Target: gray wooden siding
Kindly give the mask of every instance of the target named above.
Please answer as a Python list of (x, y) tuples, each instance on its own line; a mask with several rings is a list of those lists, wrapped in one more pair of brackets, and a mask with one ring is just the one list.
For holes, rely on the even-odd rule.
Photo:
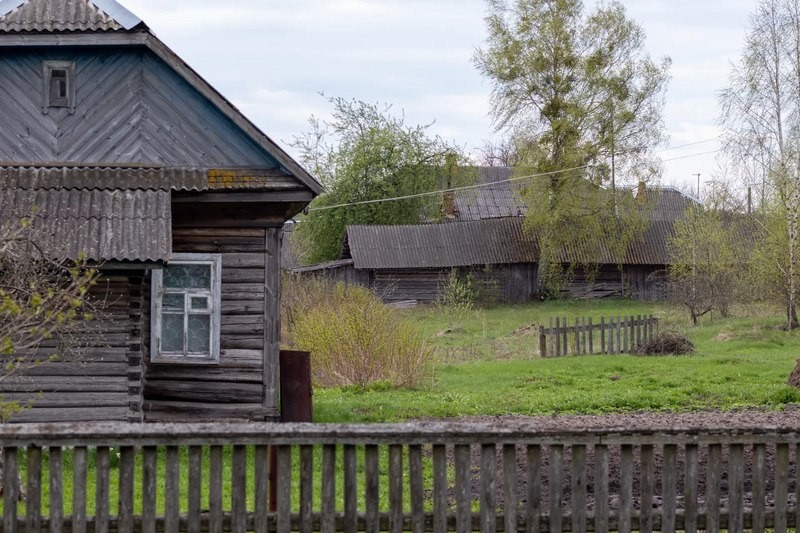
[[(265, 308), (268, 303), (265, 294), (266, 243), (268, 228), (258, 227), (242, 227), (220, 228), (209, 222), (201, 222), (193, 227), (180, 225), (173, 228), (173, 251), (183, 253), (218, 253), (222, 255), (221, 330), (220, 361), (218, 365), (149, 364), (149, 343), (145, 350), (146, 362), (144, 396), (145, 421), (165, 421), (231, 418), (242, 419), (262, 419), (277, 415), (277, 397), (264, 404), (264, 359), (277, 362), (277, 349), (265, 355)], [(145, 322), (145, 338), (149, 339), (149, 317)], [(150, 292), (148, 287), (144, 292), (148, 301)], [(150, 309), (149, 301), (144, 306), (145, 311)]]
[[(114, 50), (70, 49), (60, 50), (0, 51), (0, 161), (26, 162), (149, 163), (170, 166), (251, 166), (276, 167), (275, 161), (155, 55), (142, 49)], [(70, 115), (66, 109), (51, 109), (47, 115), (41, 109), (43, 84), (42, 62), (46, 60), (76, 61), (76, 113)]]
[[(0, 393), (5, 401), (19, 401), (25, 408), (11, 419), (15, 422), (99, 421), (135, 421), (137, 417), (137, 399), (140, 394), (140, 380), (137, 376), (136, 349), (141, 344), (138, 317), (140, 301), (136, 283), (131, 283), (129, 276), (104, 277), (92, 290), (93, 296), (101, 303), (103, 310), (97, 315), (103, 317), (103, 325), (91, 324), (93, 345), (78, 356), (48, 362), (11, 376), (0, 383)], [(45, 358), (50, 350), (43, 349), (41, 359)]]

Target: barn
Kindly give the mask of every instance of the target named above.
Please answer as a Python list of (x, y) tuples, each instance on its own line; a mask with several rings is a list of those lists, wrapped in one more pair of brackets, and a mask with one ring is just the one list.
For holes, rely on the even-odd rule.
[(59, 259), (86, 257), (101, 270), (107, 335), (80, 360), (57, 359), (1, 381), (3, 398), (31, 404), (14, 421), (115, 420), (133, 422), (221, 419), (274, 420), (279, 416), (278, 370), (281, 227), (320, 193), (323, 187), (284, 151), (151, 32), (145, 23), (114, 0), (1, 0), (0, 13), (0, 213), (4, 219), (31, 214), (45, 236), (42, 245)]
[[(302, 276), (315, 276), (368, 286), (386, 302), (411, 301), (430, 303), (436, 301), (450, 272), (454, 271), (462, 278), (471, 277), (479, 296), (486, 302), (519, 303), (530, 301), (536, 297), (539, 252), (536, 236), (525, 230), (524, 221), (527, 207), (521, 196), (518, 182), (512, 181), (512, 169), (505, 167), (477, 167), (478, 183), (484, 186), (457, 192), (453, 199), (454, 211), (444, 222), (432, 224), (348, 226), (341, 255), (337, 260), (315, 265), (293, 266), (292, 271)], [(669, 260), (669, 244), (675, 221), (681, 219), (689, 208), (700, 205), (695, 199), (672, 187), (652, 187), (639, 189), (637, 199), (646, 214), (647, 228), (641, 237), (630, 245), (619, 263), (609, 251), (610, 246), (586, 247), (576, 243), (562, 250), (560, 259), (564, 270), (569, 272), (568, 281), (563, 288), (564, 295), (581, 298), (625, 296), (641, 300), (658, 300), (664, 297), (663, 279)]]

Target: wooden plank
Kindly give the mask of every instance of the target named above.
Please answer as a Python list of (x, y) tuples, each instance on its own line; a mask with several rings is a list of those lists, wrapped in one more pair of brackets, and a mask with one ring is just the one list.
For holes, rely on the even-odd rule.
[(561, 336), (560, 321), (559, 317), (555, 317), (555, 346), (556, 356), (562, 356), (561, 341)]
[(223, 524), (222, 522), (223, 512), (222, 508), (223, 500), (222, 490), (223, 478), (223, 446), (211, 446), (210, 450), (209, 479), (209, 526), (211, 533), (222, 533)]
[(34, 446), (27, 447), (27, 497), (25, 506), (26, 510), (26, 532), (41, 532), (42, 482), (41, 478), (42, 456), (42, 452), (41, 448)]
[(353, 445), (344, 445), (343, 453), (344, 483), (344, 533), (355, 533), (357, 529), (357, 497), (357, 488), (358, 484), (357, 473), (357, 460), (356, 447)]
[(49, 447), (49, 458), (50, 468), (49, 477), (50, 533), (61, 533), (63, 525), (63, 489), (62, 466), (62, 458), (61, 447)]
[(134, 513), (134, 448), (129, 446), (120, 447), (119, 455), (118, 474), (118, 518), (117, 525), (119, 533), (133, 533), (134, 525), (133, 517)]
[(573, 355), (581, 355), (580, 346), (580, 321), (578, 317), (575, 317), (574, 323), (575, 325), (573, 329), (574, 337), (574, 341), (572, 347)]
[(636, 347), (637, 347), (641, 344), (642, 340), (642, 315), (637, 315), (636, 326)]
[(232, 451), (231, 493), (232, 529), (233, 533), (244, 533), (247, 529), (247, 496), (246, 491), (247, 485), (247, 468), (246, 447), (242, 445), (234, 445)]
[(300, 446), (300, 474), (299, 483), (300, 513), (299, 517), (300, 521), (300, 533), (311, 533), (312, 529), (313, 493), (313, 463), (314, 451), (313, 446), (309, 445)]
[(409, 467), (409, 481), (411, 512), (411, 529), (413, 533), (425, 533), (425, 516), (423, 485), (422, 448), (418, 445), (411, 445), (408, 447)]
[(87, 451), (85, 446), (76, 446), (72, 452), (72, 533), (86, 533), (86, 467)]
[(541, 449), (539, 445), (528, 445), (526, 450), (527, 468), (527, 485), (525, 521), (525, 533), (540, 533), (540, 525), (539, 521), (541, 509), (541, 476), (540, 472), (541, 464)]
[[(334, 533), (335, 529), (336, 495), (336, 446), (327, 444), (323, 446), (322, 465), (322, 479), (321, 510), (320, 533)], [(401, 474), (401, 492), (402, 490), (402, 472)], [(402, 492), (400, 498), (402, 503)]]
[(720, 528), (720, 490), (722, 450), (721, 445), (717, 444), (710, 444), (708, 447), (708, 458), (706, 488), (706, 530), (712, 533), (717, 533)]
[(155, 533), (156, 529), (156, 521), (157, 467), (157, 448), (154, 446), (145, 446), (143, 450), (142, 489), (142, 529), (143, 533)]
[(278, 406), (278, 373), (281, 329), (280, 318), (281, 264), (281, 255), (280, 238), (281, 228), (266, 228), (265, 253), (265, 266), (263, 273), (265, 292), (263, 311), (265, 323), (263, 345), (264, 354), (263, 379), (264, 391), (263, 406), (267, 408)]
[(752, 529), (754, 533), (763, 533), (766, 527), (765, 514), (765, 489), (766, 467), (766, 448), (764, 444), (755, 444), (753, 447), (752, 489)]
[(457, 533), (470, 533), (472, 530), (471, 515), (471, 503), (470, 452), (470, 445), (460, 444), (454, 447), (455, 463), (455, 488), (456, 510), (456, 529)]
[(673, 444), (665, 444), (663, 448), (663, 463), (662, 494), (663, 508), (661, 529), (662, 533), (674, 533), (676, 525), (677, 476), (677, 446)]
[(600, 349), (600, 353), (605, 354), (609, 353), (608, 348), (606, 344), (606, 329), (605, 318), (601, 315), (600, 322), (600, 340), (601, 344)]
[(378, 513), (379, 497), (379, 478), (378, 447), (374, 445), (367, 445), (365, 448), (365, 510), (366, 533), (378, 533), (379, 529)]
[(544, 358), (547, 357), (547, 337), (545, 333), (545, 329), (544, 326), (539, 326), (539, 351), (540, 357)]
[(594, 327), (592, 321), (592, 317), (588, 317), (588, 353), (594, 355)]
[(608, 446), (600, 444), (594, 446), (595, 475), (594, 480), (595, 508), (595, 516), (594, 529), (596, 533), (608, 533), (609, 523), (609, 505), (608, 496), (609, 476), (608, 453)]
[(517, 529), (518, 519), (517, 476), (516, 445), (512, 444), (503, 444), (503, 491), (505, 522), (504, 530), (508, 532), (515, 532)]
[(642, 445), (640, 449), (641, 473), (640, 504), (640, 514), (639, 531), (642, 533), (652, 533), (653, 527), (652, 515), (653, 511), (654, 477), (654, 464), (653, 449), (652, 445)]
[(698, 527), (698, 521), (697, 517), (698, 507), (698, 446), (695, 444), (687, 444), (685, 447), (685, 468), (684, 491), (684, 528), (687, 533), (697, 533)]
[(256, 445), (255, 450), (255, 533), (267, 533), (268, 529), (269, 496), (268, 493), (269, 468), (269, 446), (265, 445)]
[(562, 493), (563, 471), (563, 445), (551, 445), (549, 448), (549, 464), (550, 514), (549, 512), (550, 522), (549, 527), (550, 533), (561, 533), (562, 529)]
[(744, 496), (744, 458), (743, 445), (739, 444), (733, 444), (729, 446), (729, 470), (728, 474), (729, 482), (728, 494), (729, 498), (728, 507), (728, 531), (731, 533), (741, 533), (744, 528), (744, 523), (743, 510), (744, 504), (743, 500)]
[(200, 526), (202, 475), (202, 447), (198, 446), (190, 446), (189, 451), (188, 476), (188, 513), (187, 528), (189, 533), (200, 533), (201, 526)]
[(480, 478), (481, 482), (480, 505), (480, 525), (481, 533), (494, 533), (496, 528), (496, 448), (495, 444), (482, 444), (480, 457), (481, 463)]
[(401, 445), (390, 445), (388, 449), (388, 478), (389, 500), (389, 531), (392, 533), (400, 533), (402, 530), (403, 506), (403, 498), (402, 491), (403, 483), (402, 454), (403, 450)]
[(180, 505), (180, 497), (179, 482), (180, 478), (179, 469), (179, 455), (177, 446), (167, 446), (165, 458), (165, 491), (164, 495), (165, 519), (164, 527), (166, 533), (177, 533), (179, 527)]
[(586, 464), (586, 445), (572, 445), (572, 526), (571, 531), (575, 533), (585, 533), (587, 525), (586, 508), (586, 485), (587, 481)]
[(625, 444), (621, 446), (620, 471), (619, 519), (619, 533), (630, 533), (631, 529), (632, 503), (633, 469), (633, 445)]
[(622, 353), (622, 346), (621, 342), (622, 328), (621, 317), (618, 315), (616, 318), (616, 322), (615, 326), (616, 332), (616, 354)]
[(447, 480), (447, 468), (446, 447), (443, 445), (435, 444), (432, 449), (433, 473), (433, 509), (434, 533), (445, 533), (447, 530), (447, 513), (448, 509), (447, 500), (448, 487)]
[(568, 353), (568, 325), (567, 318), (563, 316), (562, 321), (563, 328), (562, 329), (563, 333), (562, 344), (562, 354), (560, 355), (566, 356)]
[(96, 497), (94, 526), (97, 533), (107, 533), (109, 530), (109, 500), (110, 492), (109, 488), (110, 482), (109, 476), (110, 466), (110, 451), (108, 447), (104, 446), (99, 446), (96, 450), (96, 457), (95, 466), (96, 470), (95, 483), (95, 493)]
[(788, 499), (788, 494), (789, 448), (788, 444), (780, 443), (776, 445), (775, 468), (774, 511), (774, 529), (775, 533), (785, 533), (787, 528), (787, 514), (786, 510)]
[(550, 317), (549, 322), (549, 356), (553, 357), (557, 355), (554, 348), (557, 342), (554, 338), (555, 333), (553, 317)]
[(5, 447), (3, 450), (3, 500), (4, 504), (3, 521), (3, 532), (17, 533), (17, 504), (20, 498), (18, 459), (17, 448), (11, 447)]
[(292, 503), (291, 499), (292, 489), (292, 450), (291, 446), (282, 445), (277, 447), (277, 483), (278, 487), (277, 504), (277, 533), (289, 533), (291, 526), (291, 517)]

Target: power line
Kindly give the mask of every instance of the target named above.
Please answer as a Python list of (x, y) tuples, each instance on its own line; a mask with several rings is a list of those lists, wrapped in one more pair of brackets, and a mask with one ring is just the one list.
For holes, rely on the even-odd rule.
[(657, 151), (654, 153), (660, 153), (677, 149), (696, 145), (703, 144), (721, 139), (721, 135), (716, 137), (712, 138), (694, 142), (684, 144), (675, 146), (668, 147)]
[[(307, 212), (330, 210), (349, 206), (364, 205), (397, 201), (418, 198), (437, 195), (449, 192), (453, 192), (493, 186), (504, 183), (508, 183), (540, 177), (554, 175), (562, 173), (590, 168), (593, 165), (584, 165), (582, 166), (548, 172), (528, 175), (491, 182), (451, 188), (388, 198), (358, 201), (339, 204), (328, 206), (324, 206), (309, 208)], [(662, 162), (666, 162), (705, 155), (719, 152), (721, 149), (681, 156), (662, 160)]]

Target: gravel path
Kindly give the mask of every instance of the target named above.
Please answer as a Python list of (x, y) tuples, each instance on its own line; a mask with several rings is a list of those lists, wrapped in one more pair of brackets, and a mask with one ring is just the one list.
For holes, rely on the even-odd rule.
[[(720, 429), (768, 426), (800, 430), (800, 408), (792, 407), (781, 411), (747, 410), (726, 412), (710, 411), (680, 414), (643, 412), (609, 415), (569, 415), (528, 417), (520, 416), (497, 416), (466, 417), (457, 420), (467, 422), (488, 422), (512, 425), (524, 424), (549, 429), (591, 429), (616, 428), (650, 430), (681, 428), (692, 429), (716, 428)], [(609, 492), (611, 509), (618, 509), (620, 446), (609, 446)], [(570, 511), (571, 493), (571, 453), (568, 447), (564, 454), (562, 502), (565, 512)], [(524, 451), (519, 448), (517, 456), (517, 496), (520, 502), (525, 502), (527, 491), (526, 483), (527, 467)], [(774, 458), (774, 446), (767, 446), (766, 469), (767, 474), (765, 503), (769, 506), (773, 501), (775, 465)], [(661, 447), (654, 448), (655, 468), (655, 492), (653, 500), (654, 507), (661, 507), (661, 479), (663, 471), (663, 460)], [(701, 446), (698, 451), (699, 461), (698, 484), (699, 506), (703, 508), (707, 459), (707, 447)], [(745, 505), (750, 508), (752, 493), (752, 449), (745, 446), (745, 477), (744, 481)], [(480, 452), (477, 446), (472, 449), (472, 497), (478, 500), (480, 492)], [(542, 453), (541, 484), (543, 510), (549, 505), (548, 452), (545, 448)], [(587, 501), (589, 509), (593, 508), (594, 454), (591, 448), (587, 452)], [(789, 493), (790, 505), (795, 504), (795, 487), (796, 453), (793, 445), (790, 450)], [(727, 508), (727, 448), (724, 446), (721, 484), (722, 506)], [(639, 452), (637, 447), (634, 459), (635, 466), (633, 491), (635, 509), (639, 507)], [(685, 465), (683, 447), (678, 448), (678, 495), (683, 493)], [(503, 484), (500, 453), (498, 453), (497, 497), (499, 507), (503, 506)], [(678, 509), (684, 508), (681, 496), (677, 502)], [(454, 492), (448, 496), (454, 504)]]

